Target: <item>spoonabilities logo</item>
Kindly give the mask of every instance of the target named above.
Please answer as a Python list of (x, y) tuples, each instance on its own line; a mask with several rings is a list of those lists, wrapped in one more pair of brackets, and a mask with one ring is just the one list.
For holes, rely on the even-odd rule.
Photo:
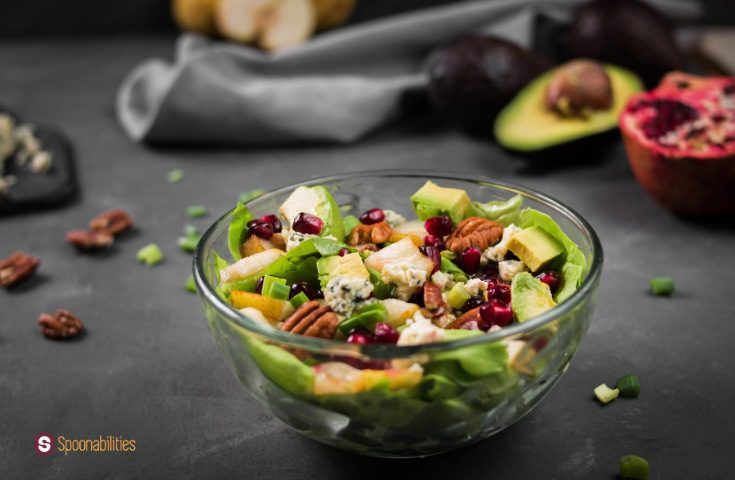
[(53, 438), (51, 434), (46, 432), (42, 432), (37, 435), (35, 445), (35, 449), (37, 454), (41, 456), (48, 456), (52, 454), (54, 449)]

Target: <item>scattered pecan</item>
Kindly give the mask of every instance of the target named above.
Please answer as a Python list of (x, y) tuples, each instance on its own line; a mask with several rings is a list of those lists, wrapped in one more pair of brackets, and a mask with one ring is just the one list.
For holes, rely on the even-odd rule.
[(462, 315), (453, 321), (444, 328), (449, 329), (460, 329), (466, 324), (473, 321), (479, 324), (481, 321), (480, 311), (480, 307), (475, 307)]
[(448, 306), (443, 297), (441, 289), (439, 286), (430, 281), (424, 284), (423, 289), (423, 294), (424, 308), (422, 308), (422, 313), (426, 318), (437, 319), (445, 316), (448, 311)]
[(470, 247), (478, 247), (482, 251), (498, 242), (502, 238), (503, 226), (494, 221), (479, 217), (469, 217), (461, 222), (446, 241), (446, 247), (455, 253), (461, 253)]
[(62, 309), (58, 309), (53, 315), (44, 313), (39, 316), (38, 321), (44, 336), (51, 339), (65, 339), (74, 337), (80, 334), (84, 328), (80, 319), (67, 310)]
[(371, 243), (376, 244), (380, 244), (389, 240), (393, 232), (390, 226), (385, 221), (368, 225), (363, 224), (357, 225), (350, 233), (347, 238), (347, 243), (352, 246), (367, 244)]
[(336, 332), (338, 322), (338, 318), (329, 306), (320, 306), (319, 300), (313, 300), (302, 305), (281, 325), (280, 330), (287, 331), (296, 334), (301, 334), (305, 336), (317, 337), (329, 339), (333, 338)]
[(113, 236), (108, 233), (101, 231), (95, 231), (75, 230), (67, 233), (66, 236), (66, 240), (82, 250), (92, 250), (106, 248), (113, 244)]
[(31, 256), (21, 251), (16, 251), (8, 257), (0, 261), (0, 286), (5, 287), (9, 287), (26, 279), (33, 274), (41, 262), (39, 258)]
[(89, 222), (89, 227), (91, 231), (106, 233), (112, 236), (116, 236), (127, 230), (134, 224), (131, 216), (127, 211), (117, 208), (106, 211), (95, 217)]

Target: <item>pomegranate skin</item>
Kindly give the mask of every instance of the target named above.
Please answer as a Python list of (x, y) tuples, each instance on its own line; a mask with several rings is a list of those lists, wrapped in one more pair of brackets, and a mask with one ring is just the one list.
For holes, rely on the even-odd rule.
[(735, 215), (735, 157), (729, 156), (718, 159), (675, 158), (659, 154), (643, 145), (629, 133), (623, 130), (623, 139), (629, 162), (638, 183), (662, 206), (675, 213), (688, 216), (696, 216)]
[(734, 88), (735, 78), (719, 77), (700, 77), (672, 71), (664, 77), (656, 89), (632, 97), (620, 117), (619, 124), (630, 166), (639, 184), (661, 205), (674, 213), (686, 216), (735, 216), (735, 151), (730, 143), (719, 151), (710, 150), (705, 153), (695, 152), (679, 146), (669, 147), (658, 145), (640, 134), (639, 129), (631, 119), (638, 102), (659, 98), (677, 101), (682, 98), (685, 104), (697, 109), (701, 115), (707, 115), (706, 109), (694, 99), (702, 92)]

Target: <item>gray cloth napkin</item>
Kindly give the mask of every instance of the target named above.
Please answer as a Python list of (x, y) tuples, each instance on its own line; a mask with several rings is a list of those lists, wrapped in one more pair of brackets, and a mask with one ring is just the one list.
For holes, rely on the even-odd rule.
[[(526, 46), (531, 42), (535, 17), (539, 12), (563, 21), (582, 0), (490, 0), (458, 3), (395, 16), (322, 34), (302, 46), (271, 54), (246, 46), (212, 40), (186, 33), (179, 38), (175, 62), (169, 63), (160, 59), (150, 59), (137, 66), (123, 81), (117, 96), (117, 114), (122, 127), (135, 141), (184, 143), (257, 144), (311, 142), (352, 142), (400, 115), (400, 99), (407, 91), (424, 88), (427, 80), (422, 70), (427, 55), (434, 47), (471, 31), (491, 33)], [(697, 5), (673, 0), (662, 0), (655, 3), (673, 17), (685, 18), (697, 14)]]

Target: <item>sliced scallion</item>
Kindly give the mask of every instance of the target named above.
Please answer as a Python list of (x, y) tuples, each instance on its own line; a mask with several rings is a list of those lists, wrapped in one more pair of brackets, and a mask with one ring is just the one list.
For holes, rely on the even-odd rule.
[(594, 389), (594, 393), (597, 398), (601, 403), (605, 404), (609, 403), (617, 398), (620, 392), (617, 388), (611, 390), (607, 385), (603, 383)]
[(292, 305), (295, 309), (297, 309), (305, 303), (309, 302), (310, 300), (308, 296), (303, 292), (300, 292), (300, 293), (294, 296), (290, 301)]
[(194, 279), (192, 275), (190, 275), (187, 280), (185, 286), (186, 290), (192, 293), (196, 293), (196, 287)]
[(637, 397), (640, 392), (640, 385), (639, 378), (635, 375), (629, 375), (622, 376), (617, 382), (616, 387), (620, 392), (620, 396), (625, 397)]
[(143, 247), (138, 250), (136, 256), (137, 260), (149, 266), (155, 265), (159, 263), (163, 260), (163, 254), (159, 246), (155, 243), (151, 243)]
[(655, 277), (650, 280), (650, 285), (651, 291), (654, 295), (659, 296), (667, 296), (672, 294), (674, 290), (674, 283), (672, 277)]
[(261, 189), (255, 189), (250, 191), (240, 193), (238, 197), (238, 201), (243, 204), (244, 204), (264, 194), (266, 192)]
[(192, 218), (199, 218), (203, 217), (207, 215), (208, 211), (206, 207), (202, 205), (195, 205), (187, 207), (186, 212), (187, 217)]
[(620, 458), (620, 479), (647, 480), (649, 477), (649, 463), (643, 458), (636, 455), (626, 455)]
[(175, 169), (168, 172), (167, 177), (167, 181), (172, 184), (180, 182), (184, 177), (184, 171), (181, 169)]

